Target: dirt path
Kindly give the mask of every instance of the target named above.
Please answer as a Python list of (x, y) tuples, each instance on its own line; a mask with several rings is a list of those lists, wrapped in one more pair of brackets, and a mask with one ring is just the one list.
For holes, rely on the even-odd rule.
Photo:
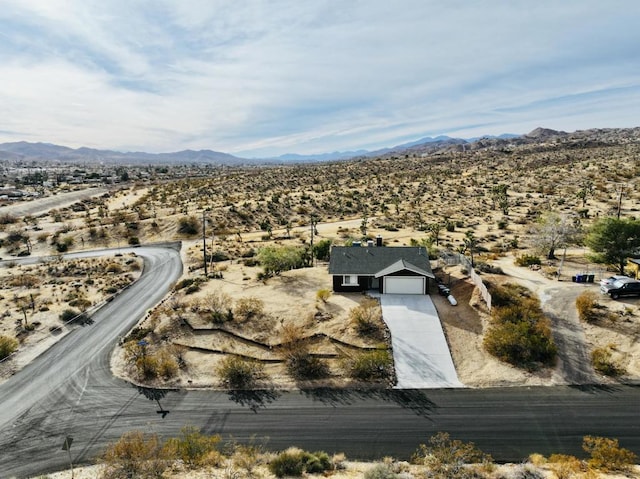
[(506, 256), (496, 262), (511, 279), (535, 292), (540, 299), (543, 311), (551, 320), (554, 340), (558, 349), (558, 366), (554, 374), (558, 376), (558, 382), (570, 384), (592, 384), (601, 382), (601, 378), (594, 373), (589, 354), (590, 349), (585, 332), (578, 318), (575, 302), (578, 295), (593, 285), (579, 284), (548, 279), (539, 273), (514, 265), (514, 260), (512, 256)]

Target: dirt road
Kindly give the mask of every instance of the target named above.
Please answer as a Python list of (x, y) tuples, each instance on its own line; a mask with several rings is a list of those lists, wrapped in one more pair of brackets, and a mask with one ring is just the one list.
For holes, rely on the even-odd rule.
[(540, 299), (542, 308), (546, 315), (551, 319), (554, 340), (558, 348), (558, 359), (559, 363), (555, 373), (558, 383), (575, 384), (592, 384), (599, 383), (603, 380), (594, 372), (589, 355), (590, 350), (584, 330), (578, 318), (575, 303), (577, 296), (587, 289), (595, 289), (593, 284), (552, 280), (535, 271), (531, 271), (526, 268), (515, 266), (513, 256), (507, 256), (499, 259), (496, 263), (510, 277), (510, 281), (516, 282), (534, 291)]

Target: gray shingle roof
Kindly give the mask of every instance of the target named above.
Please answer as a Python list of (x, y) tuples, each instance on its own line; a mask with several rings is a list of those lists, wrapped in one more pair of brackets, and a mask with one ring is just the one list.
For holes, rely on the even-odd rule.
[(336, 275), (350, 274), (367, 275), (374, 275), (378, 272), (390, 266), (400, 260), (404, 260), (409, 263), (427, 272), (431, 273), (431, 269), (427, 250), (423, 247), (384, 247), (368, 246), (354, 247), (334, 246), (331, 250), (329, 269), (329, 274)]

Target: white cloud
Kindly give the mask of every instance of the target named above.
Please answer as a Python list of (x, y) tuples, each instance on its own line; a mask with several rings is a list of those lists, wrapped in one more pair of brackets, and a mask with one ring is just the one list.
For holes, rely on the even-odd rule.
[(637, 51), (640, 4), (631, 0), (606, 3), (582, 0), (527, 2), (401, 0), (397, 2), (328, 0), (323, 2), (171, 0), (153, 1), (6, 0), (0, 13), (0, 100), (8, 114), (0, 120), (0, 141), (21, 139), (4, 131), (16, 131), (42, 141), (107, 148), (167, 151), (188, 148), (210, 148), (253, 155), (381, 147), (429, 134), (475, 135), (527, 131), (531, 125), (567, 129), (637, 125), (640, 64)]

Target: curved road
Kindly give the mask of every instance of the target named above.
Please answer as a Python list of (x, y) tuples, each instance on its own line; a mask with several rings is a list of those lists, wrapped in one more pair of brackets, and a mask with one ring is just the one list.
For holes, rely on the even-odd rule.
[(108, 442), (116, 440), (125, 431), (139, 429), (167, 436), (178, 434), (181, 427), (189, 424), (201, 427), (204, 432), (244, 440), (256, 435), (274, 449), (295, 445), (312, 450), (343, 451), (351, 458), (371, 459), (386, 456), (407, 459), (420, 443), (437, 431), (448, 431), (453, 437), (472, 441), (499, 461), (520, 461), (531, 452), (580, 454), (581, 437), (588, 434), (618, 437), (623, 446), (640, 453), (640, 386), (483, 389), (479, 390), (378, 391), (371, 392), (322, 390), (286, 392), (268, 391), (237, 393), (214, 391), (163, 391), (137, 388), (112, 376), (109, 367), (110, 353), (119, 336), (123, 334), (152, 306), (163, 296), (182, 271), (179, 253), (173, 249), (145, 247), (134, 250), (145, 259), (145, 271), (139, 280), (94, 315), (95, 323), (75, 330), (0, 387), (0, 477), (22, 478), (68, 467), (68, 454), (61, 449), (65, 436), (73, 436), (71, 454), (74, 464), (92, 462)]

